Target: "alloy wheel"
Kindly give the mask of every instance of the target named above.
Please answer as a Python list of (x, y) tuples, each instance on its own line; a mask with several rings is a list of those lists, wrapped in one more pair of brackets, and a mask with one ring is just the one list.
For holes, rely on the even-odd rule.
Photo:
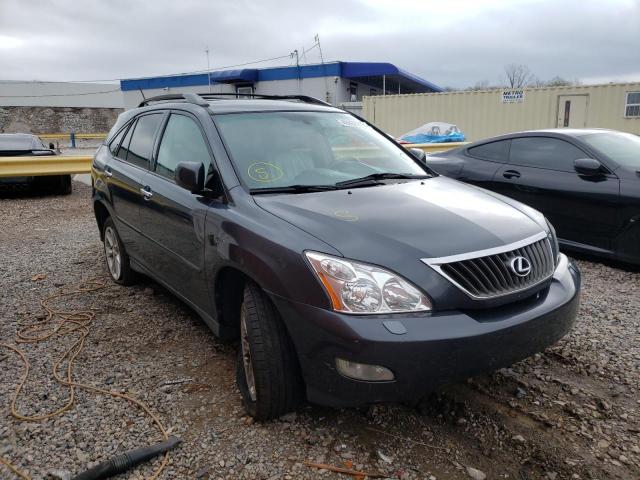
[(115, 280), (119, 280), (121, 275), (122, 261), (120, 249), (116, 234), (113, 228), (109, 226), (105, 229), (104, 240), (105, 255), (106, 257), (108, 269), (110, 273)]
[(251, 353), (246, 322), (246, 309), (243, 304), (241, 311), (241, 317), (240, 321), (241, 331), (241, 344), (243, 364), (246, 382), (251, 400), (255, 402), (257, 400), (256, 387)]

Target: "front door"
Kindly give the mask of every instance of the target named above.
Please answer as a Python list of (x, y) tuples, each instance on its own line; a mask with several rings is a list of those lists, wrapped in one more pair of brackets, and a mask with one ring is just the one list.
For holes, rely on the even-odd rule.
[(582, 128), (586, 127), (587, 112), (589, 95), (560, 95), (558, 98), (558, 114), (556, 127), (561, 128)]
[(619, 205), (619, 180), (615, 175), (609, 174), (593, 177), (579, 175), (572, 166), (575, 159), (588, 157), (589, 155), (574, 145), (561, 139), (548, 137), (523, 137), (512, 139), (508, 162), (497, 172), (495, 182), (501, 184), (500, 192), (524, 203), (542, 212), (554, 226), (560, 239), (609, 251), (612, 247), (612, 240), (617, 229), (617, 213)]
[(205, 231), (205, 218), (208, 210), (207, 201), (201, 196), (190, 192), (178, 186), (175, 182), (175, 169), (178, 163), (184, 161), (204, 163), (206, 173), (212, 163), (208, 146), (197, 119), (185, 113), (172, 112), (168, 119), (157, 150), (155, 167), (145, 178), (143, 188), (146, 198), (141, 209), (141, 223), (145, 246), (144, 250), (145, 262), (160, 279), (175, 289), (189, 301), (206, 311), (210, 311), (209, 293), (206, 286), (206, 277), (204, 269)]

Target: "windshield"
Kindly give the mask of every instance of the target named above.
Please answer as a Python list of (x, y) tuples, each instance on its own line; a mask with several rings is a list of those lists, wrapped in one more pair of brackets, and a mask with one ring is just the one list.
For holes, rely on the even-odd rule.
[(23, 151), (27, 151), (31, 150), (35, 148), (39, 148), (33, 137), (25, 135), (17, 135), (7, 134), (5, 135), (0, 135), (0, 150)]
[(601, 133), (584, 135), (580, 138), (591, 147), (623, 166), (635, 169), (640, 169), (640, 137), (632, 134), (620, 132), (606, 132)]
[(346, 113), (304, 112), (260, 112), (258, 113), (220, 114), (215, 117), (238, 173), (250, 189), (274, 188), (298, 185), (334, 186), (338, 183), (377, 174), (426, 175), (424, 171), (408, 153), (404, 152), (365, 123)]

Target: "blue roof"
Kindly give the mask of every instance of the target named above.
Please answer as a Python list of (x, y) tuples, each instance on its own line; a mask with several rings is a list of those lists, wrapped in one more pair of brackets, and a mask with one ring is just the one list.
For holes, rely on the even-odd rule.
[[(210, 79), (212, 83), (251, 83), (263, 81), (268, 81), (336, 76), (356, 80), (379, 87), (380, 81), (383, 75), (389, 77), (388, 81), (393, 81), (414, 93), (421, 92), (440, 92), (444, 90), (430, 82), (388, 63), (350, 62), (332, 62), (330, 63), (255, 69), (223, 70), (210, 72)], [(143, 89), (170, 88), (184, 86), (208, 85), (209, 81), (207, 74), (178, 75), (120, 80), (121, 90), (125, 91)]]

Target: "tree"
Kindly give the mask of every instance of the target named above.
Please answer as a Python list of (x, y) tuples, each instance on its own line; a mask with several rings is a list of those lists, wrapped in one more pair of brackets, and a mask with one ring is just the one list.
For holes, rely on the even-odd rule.
[(574, 81), (565, 79), (559, 76), (555, 76), (550, 80), (545, 83), (545, 86), (553, 87), (562, 86), (571, 86), (578, 85), (581, 83), (577, 80)]
[(507, 79), (508, 86), (512, 88), (522, 88), (529, 85), (533, 81), (535, 80), (535, 76), (533, 74), (526, 65), (520, 64), (509, 64), (504, 67), (505, 72)]

